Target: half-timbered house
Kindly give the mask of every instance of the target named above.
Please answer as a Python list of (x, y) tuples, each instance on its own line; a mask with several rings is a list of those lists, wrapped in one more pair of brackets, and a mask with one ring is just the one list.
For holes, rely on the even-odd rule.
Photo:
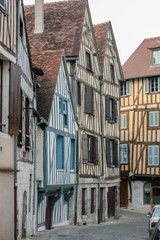
[(7, 0), (5, 1), (0, 1), (0, 213), (0, 224), (1, 228), (0, 235), (0, 239), (4, 240), (9, 239), (11, 240), (14, 239), (14, 200), (14, 138), (11, 134), (18, 135), (16, 128), (18, 127), (13, 123), (16, 119), (16, 110), (13, 115), (13, 110), (8, 102), (14, 98), (14, 93), (10, 95), (10, 85), (13, 80), (11, 73), (11, 64), (13, 67), (16, 62), (16, 36), (17, 24), (16, 15), (17, 7), (16, 0), (11, 1)]
[[(103, 128), (102, 122), (107, 123), (107, 121), (102, 120), (104, 112), (101, 108), (101, 96), (103, 100), (110, 94), (118, 101), (118, 93), (108, 92), (101, 95), (101, 85), (103, 81), (101, 75), (101, 68), (99, 62), (96, 43), (89, 6), (87, 0), (73, 0), (71, 1), (63, 1), (44, 4), (44, 16), (43, 13), (43, 1), (39, 1), (40, 5), (38, 7), (39, 11), (36, 10), (35, 6), (26, 6), (25, 13), (26, 11), (27, 26), (31, 48), (31, 51), (39, 53), (45, 50), (55, 50), (64, 48), (67, 61), (67, 66), (70, 78), (71, 88), (75, 107), (79, 125), (77, 163), (77, 186), (75, 200), (75, 223), (83, 224), (88, 223), (106, 221), (108, 218), (108, 205), (107, 201), (108, 183), (104, 179), (110, 176), (114, 179), (110, 185), (111, 192), (110, 196), (117, 196), (119, 180), (118, 173), (118, 156), (115, 157), (115, 163), (114, 168), (108, 168), (103, 166), (104, 162), (104, 148), (101, 146), (104, 145)], [(112, 127), (113, 134), (109, 134), (105, 128), (105, 135), (115, 141), (110, 141), (117, 150), (117, 142), (119, 134), (118, 129), (118, 123), (114, 123), (116, 128)], [(116, 66), (115, 83), (115, 92), (117, 92), (119, 76), (118, 67)], [(109, 64), (115, 65), (117, 58), (114, 63), (112, 58), (113, 54), (112, 52)], [(37, 28), (36, 17), (41, 24)], [(104, 167), (107, 172), (107, 177), (104, 176)], [(34, 25), (34, 16), (35, 18), (35, 28)], [(110, 37), (113, 37), (111, 33)], [(114, 47), (112, 50), (115, 51)], [(37, 12), (39, 13), (37, 17)]]
[(102, 130), (101, 136), (102, 140), (102, 148), (103, 156), (102, 154), (103, 174), (104, 178), (107, 185), (107, 212), (108, 218), (114, 217), (118, 217), (119, 203), (119, 190), (120, 186), (119, 161), (119, 143), (120, 139), (119, 122), (119, 113), (120, 103), (119, 88), (119, 84), (123, 77), (119, 56), (113, 31), (112, 27), (111, 22), (106, 22), (94, 26), (94, 30), (97, 44), (100, 63), (102, 71), (102, 82), (100, 86), (101, 96), (101, 122)]
[(37, 220), (38, 228), (41, 229), (45, 227), (48, 229), (57, 225), (73, 223), (74, 216), (76, 173), (76, 152), (77, 132), (78, 128), (76, 118), (67, 68), (64, 51), (60, 50), (58, 51), (44, 51), (40, 54), (33, 54), (32, 59), (35, 64), (42, 69), (44, 74), (42, 77), (38, 77), (37, 82), (41, 86), (37, 92), (38, 101), (37, 102), (37, 110), (41, 117), (41, 122), (39, 122), (40, 128), (38, 129), (37, 160), (37, 181), (39, 182), (38, 191), (38, 205)]
[(160, 164), (159, 160), (160, 134), (159, 110), (160, 96), (160, 37), (145, 39), (126, 62), (123, 66), (123, 69), (125, 81), (121, 83), (120, 93), (121, 97), (120, 112), (120, 119), (121, 143), (120, 147), (121, 163), (121, 189), (120, 202), (122, 207), (127, 207), (141, 210), (142, 211), (147, 211), (160, 201), (160, 186), (159, 182), (160, 178)]

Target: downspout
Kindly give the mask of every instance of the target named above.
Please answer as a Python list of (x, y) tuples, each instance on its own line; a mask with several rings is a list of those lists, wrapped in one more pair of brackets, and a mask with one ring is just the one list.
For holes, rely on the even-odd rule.
[(104, 73), (102, 68), (102, 73), (100, 77), (101, 82), (100, 83), (100, 103), (101, 119), (101, 150), (102, 166), (102, 175), (98, 180), (98, 223), (100, 223), (100, 183), (102, 179), (103, 181), (105, 177), (104, 174), (104, 141), (103, 143), (104, 135), (104, 130), (103, 123), (104, 125), (103, 116), (103, 91), (104, 77)]
[[(79, 126), (78, 124), (77, 137), (77, 146), (76, 151), (77, 149), (76, 153), (77, 151), (76, 157), (76, 161), (77, 177), (76, 192), (75, 201), (75, 226), (77, 223), (77, 213), (78, 205), (77, 207), (78, 203), (78, 197), (79, 181)], [(75, 73), (74, 71), (75, 79), (75, 107), (76, 117), (78, 120), (77, 113), (77, 75), (76, 77), (77, 72), (77, 68), (78, 58), (76, 58), (75, 61)]]
[[(14, 239), (17, 240), (17, 215), (18, 211), (17, 206), (17, 137), (18, 136), (14, 135)], [(20, 0), (17, 0), (17, 55), (16, 62), (18, 65), (19, 61), (19, 33), (20, 17)]]

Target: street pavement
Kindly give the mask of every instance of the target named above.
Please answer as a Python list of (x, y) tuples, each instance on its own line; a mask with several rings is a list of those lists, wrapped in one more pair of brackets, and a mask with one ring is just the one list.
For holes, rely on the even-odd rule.
[(44, 231), (40, 232), (37, 233), (36, 236), (30, 238), (30, 240), (86, 240), (147, 240), (149, 239), (148, 230), (148, 220), (146, 214), (134, 212), (133, 210), (120, 209), (120, 218), (117, 220), (110, 221), (106, 223), (96, 224), (91, 224), (80, 226), (76, 226), (72, 225), (66, 226), (56, 227), (51, 230)]

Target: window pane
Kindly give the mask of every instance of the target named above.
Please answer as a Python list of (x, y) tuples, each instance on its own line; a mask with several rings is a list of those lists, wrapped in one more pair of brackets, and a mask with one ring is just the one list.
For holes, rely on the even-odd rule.
[[(160, 188), (152, 188), (152, 204), (159, 204), (160, 202)], [(158, 212), (156, 213), (160, 215), (160, 212)]]
[(144, 204), (150, 204), (150, 183), (145, 183), (144, 186)]

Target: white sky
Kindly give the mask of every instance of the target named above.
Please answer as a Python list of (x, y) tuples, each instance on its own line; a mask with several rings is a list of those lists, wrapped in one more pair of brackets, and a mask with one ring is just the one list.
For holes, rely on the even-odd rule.
[[(113, 29), (117, 45), (122, 65), (126, 61), (144, 39), (147, 38), (160, 36), (160, 0), (89, 0), (89, 4), (93, 23), (94, 24), (105, 22), (110, 20), (112, 24)], [(24, 4), (33, 4), (35, 0), (24, 0)], [(46, 0), (43, 2), (50, 2), (54, 0)]]

